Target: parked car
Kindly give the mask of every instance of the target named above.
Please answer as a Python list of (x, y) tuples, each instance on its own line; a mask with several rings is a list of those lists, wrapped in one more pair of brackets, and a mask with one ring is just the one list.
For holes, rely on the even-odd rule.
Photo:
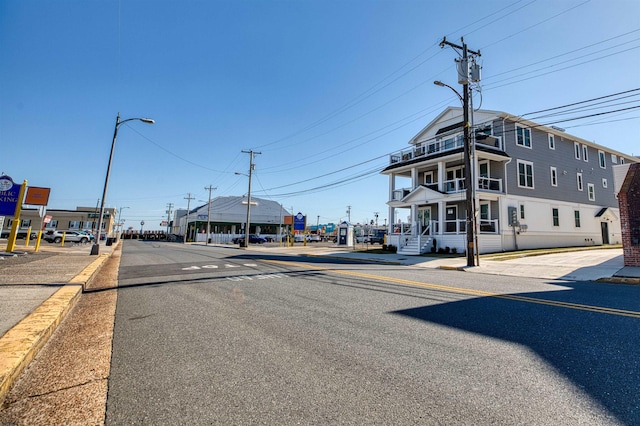
[(95, 235), (92, 233), (88, 231), (79, 231), (79, 232), (88, 236), (91, 241), (95, 240)]
[(43, 237), (44, 240), (50, 243), (60, 243), (64, 237), (64, 242), (76, 242), (84, 244), (89, 242), (90, 239), (88, 235), (85, 234), (80, 231), (48, 231)]
[[(262, 244), (267, 242), (267, 240), (263, 237), (261, 237), (255, 234), (250, 234), (249, 237), (249, 243), (252, 244)], [(238, 237), (232, 240), (234, 244), (237, 244), (244, 245), (245, 238), (244, 236), (242, 237)]]
[[(27, 231), (18, 231), (16, 235), (16, 239), (26, 239), (27, 233)], [(1, 232), (0, 238), (8, 238), (10, 234), (11, 230), (10, 229), (6, 229)], [(32, 231), (30, 235), (30, 239), (36, 239), (37, 237), (38, 232)]]
[(383, 231), (379, 231), (372, 235), (368, 235), (368, 240), (365, 241), (371, 244), (376, 244), (376, 243), (381, 245), (384, 244), (384, 239), (386, 234), (387, 233)]
[(307, 241), (310, 242), (321, 242), (322, 240), (321, 235), (311, 234), (307, 236)]

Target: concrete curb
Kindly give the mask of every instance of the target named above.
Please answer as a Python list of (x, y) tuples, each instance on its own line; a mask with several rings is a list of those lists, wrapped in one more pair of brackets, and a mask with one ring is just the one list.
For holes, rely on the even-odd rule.
[(0, 339), (0, 402), (4, 401), (7, 394), (19, 376), (44, 346), (62, 321), (78, 301), (85, 287), (110, 256), (110, 254), (102, 254), (80, 273), (63, 286), (26, 317), (3, 335)]

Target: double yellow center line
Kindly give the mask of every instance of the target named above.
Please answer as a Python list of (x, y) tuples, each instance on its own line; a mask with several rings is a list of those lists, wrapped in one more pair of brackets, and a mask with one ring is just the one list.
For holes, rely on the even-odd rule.
[(416, 281), (343, 270), (333, 269), (320, 267), (316, 265), (311, 266), (303, 263), (273, 260), (263, 260), (269, 263), (300, 267), (301, 268), (318, 270), (329, 273), (368, 279), (429, 289), (461, 294), (483, 297), (489, 297), (546, 305), (592, 312), (636, 318), (640, 318), (640, 312), (620, 309), (550, 300), (538, 298), (508, 294), (503, 294), (472, 289), (468, 289), (450, 286), (420, 282)]

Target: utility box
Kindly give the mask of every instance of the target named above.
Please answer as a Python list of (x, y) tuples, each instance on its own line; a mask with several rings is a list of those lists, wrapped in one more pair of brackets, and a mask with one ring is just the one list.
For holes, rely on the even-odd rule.
[(354, 243), (354, 226), (345, 221), (340, 224), (338, 228), (338, 238), (337, 243), (341, 246), (353, 247)]

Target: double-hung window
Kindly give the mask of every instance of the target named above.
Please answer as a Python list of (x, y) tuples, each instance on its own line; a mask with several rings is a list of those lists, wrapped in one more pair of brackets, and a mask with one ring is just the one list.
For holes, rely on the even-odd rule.
[(516, 126), (516, 136), (517, 140), (516, 141), (517, 145), (529, 148), (531, 148), (531, 130), (527, 128), (518, 126)]
[(518, 186), (521, 187), (534, 189), (534, 182), (533, 163), (528, 161), (521, 160), (517, 160), (518, 174)]
[(576, 228), (580, 228), (581, 227), (580, 220), (580, 211), (578, 210), (574, 210), (574, 214), (575, 226)]
[(588, 186), (588, 199), (591, 201), (595, 201), (595, 185), (591, 183), (589, 183)]
[(604, 169), (606, 168), (606, 161), (605, 154), (604, 152), (599, 150), (598, 152), (599, 162), (600, 167)]
[(583, 178), (582, 173), (577, 173), (577, 187), (578, 191), (583, 191)]
[(559, 225), (559, 209), (557, 208), (552, 208), (553, 225), (554, 227), (558, 227)]

